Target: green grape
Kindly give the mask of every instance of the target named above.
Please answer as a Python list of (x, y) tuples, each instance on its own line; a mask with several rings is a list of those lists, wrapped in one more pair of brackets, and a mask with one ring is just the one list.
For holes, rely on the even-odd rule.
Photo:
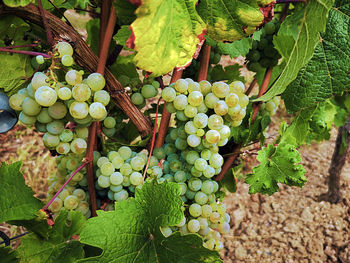
[(230, 107), (228, 111), (229, 116), (233, 117), (237, 115), (241, 110), (241, 106), (238, 104), (234, 107)]
[(49, 209), (54, 213), (58, 213), (61, 209), (63, 205), (63, 203), (61, 199), (57, 197), (56, 197), (52, 203), (50, 204)]
[(158, 81), (152, 81), (151, 85), (157, 89), (160, 88), (160, 85)]
[(112, 117), (108, 117), (104, 119), (103, 123), (105, 127), (110, 129), (115, 127), (116, 123), (116, 120)]
[(145, 100), (142, 94), (140, 93), (133, 93), (131, 96), (131, 100), (133, 104), (138, 105), (142, 105), (145, 101)]
[(163, 99), (165, 100), (163, 101), (169, 102), (173, 102), (176, 97), (176, 91), (171, 87), (167, 87), (163, 89), (161, 94)]
[(264, 55), (268, 58), (273, 58), (277, 57), (279, 53), (278, 52), (273, 46), (267, 46), (264, 50)]
[(188, 93), (190, 93), (194, 91), (199, 91), (199, 92), (201, 91), (200, 84), (190, 79), (186, 79), (186, 80), (188, 83)]
[[(119, 191), (123, 190), (123, 186), (121, 185), (115, 185), (111, 184), (110, 186), (110, 190), (114, 192), (114, 193), (121, 192)], [(110, 181), (112, 177), (111, 175), (110, 179)]]
[(204, 101), (198, 106), (197, 107), (197, 112), (200, 113), (206, 113), (208, 110), (207, 106), (205, 105)]
[(219, 130), (220, 136), (221, 139), (225, 139), (229, 138), (230, 134), (231, 134), (231, 130), (229, 126), (225, 125), (223, 125), (223, 127)]
[(218, 97), (213, 94), (215, 93), (208, 93), (205, 98), (204, 100), (205, 104), (208, 108), (212, 109), (214, 108), (216, 104), (219, 99)]
[(43, 139), (44, 145), (49, 148), (53, 148), (57, 146), (60, 142), (59, 137), (55, 135), (53, 135), (47, 132), (47, 133), (44, 134)]
[(194, 203), (190, 205), (189, 210), (190, 215), (194, 217), (198, 217), (202, 214), (202, 210), (201, 205)]
[(61, 134), (64, 129), (64, 123), (61, 121), (56, 120), (54, 121), (53, 121), (47, 124), (46, 127), (47, 131), (54, 135), (58, 135)]
[(219, 100), (216, 104), (214, 108), (214, 111), (217, 115), (222, 116), (226, 115), (228, 112), (228, 106), (225, 101), (221, 100)]
[(234, 93), (239, 96), (239, 94), (240, 94), (244, 93), (245, 89), (244, 83), (240, 81), (236, 81), (232, 82), (229, 86), (230, 90), (230, 93)]
[(260, 40), (258, 44), (258, 49), (261, 50), (265, 50), (263, 49), (269, 45), (269, 44), (267, 39), (264, 38), (260, 39)]
[(187, 121), (189, 122), (186, 122), (185, 126), (185, 130), (187, 134), (195, 134), (197, 133), (197, 129), (194, 125), (192, 121)]
[(41, 110), (41, 106), (33, 99), (29, 97), (28, 97), (24, 99), (22, 105), (22, 109), (23, 113), (29, 116), (35, 116), (39, 114)]
[(65, 55), (61, 58), (61, 62), (64, 66), (69, 67), (73, 65), (74, 63), (73, 57), (70, 55)]
[(64, 201), (64, 208), (68, 210), (72, 210), (76, 208), (77, 208), (78, 204), (79, 204), (79, 200), (76, 196), (72, 195), (70, 195), (66, 197)]
[(165, 105), (166, 108), (169, 113), (175, 113), (177, 111), (172, 102), (167, 102)]
[(97, 183), (99, 187), (104, 188), (108, 188), (110, 186), (110, 182), (109, 177), (102, 175), (100, 175), (97, 180)]
[(180, 79), (176, 81), (174, 86), (177, 92), (178, 91), (180, 93), (185, 93), (188, 89), (188, 83), (187, 81), (183, 79)]
[(207, 81), (205, 80), (203, 80), (199, 82), (200, 86), (200, 90), (203, 95), (204, 96), (205, 96), (209, 93), (211, 92), (212, 88), (211, 84)]
[(43, 73), (41, 72), (36, 72), (33, 76), (32, 80), (31, 81), (31, 85), (35, 92), (38, 88), (39, 88), (43, 86), (47, 86), (48, 77)]
[(69, 43), (61, 41), (59, 42), (55, 45), (55, 49), (57, 49), (60, 58), (64, 56), (64, 55), (68, 55), (72, 56), (73, 54), (73, 50), (72, 46)]
[(11, 108), (17, 111), (21, 111), (22, 109), (22, 104), (25, 98), (27, 97), (26, 94), (23, 94), (17, 93), (13, 95), (9, 98), (9, 104)]
[(166, 156), (166, 154), (164, 148), (160, 147), (155, 149), (154, 148), (153, 155), (159, 160), (161, 160), (165, 158)]
[(32, 98), (35, 98), (35, 93), (36, 91), (33, 87), (31, 83), (26, 87), (27, 93), (27, 95)]
[(103, 127), (102, 130), (104, 134), (108, 137), (112, 137), (116, 134), (117, 130), (118, 129), (112, 128), (110, 129)]
[(188, 136), (187, 139), (187, 144), (192, 147), (196, 147), (200, 145), (201, 141), (201, 138), (196, 135), (192, 135), (192, 134)]
[(128, 192), (125, 190), (121, 190), (121, 191), (114, 194), (114, 198), (117, 202), (121, 201), (126, 200), (129, 196)]
[(200, 224), (200, 228), (201, 230), (208, 229), (208, 223), (207, 219), (203, 217), (200, 217), (196, 219), (198, 220)]
[(46, 124), (52, 121), (53, 120), (50, 115), (49, 113), (49, 109), (47, 108), (42, 108), (38, 116), (36, 116), (36, 119), (40, 122)]
[(59, 137), (62, 142), (66, 142), (67, 143), (73, 140), (73, 133), (72, 131), (68, 129), (64, 129), (59, 136)]
[(261, 66), (261, 67), (266, 68), (268, 68), (270, 65), (270, 59), (268, 58), (262, 58), (259, 62)]
[(203, 101), (203, 96), (201, 92), (199, 91), (191, 91), (193, 92), (189, 93), (188, 98), (188, 103), (191, 105), (196, 107), (200, 105)]
[(205, 137), (207, 141), (211, 144), (215, 144), (215, 143), (219, 142), (220, 138), (220, 133), (218, 131), (214, 130), (209, 130), (208, 132), (207, 130)]
[(212, 207), (209, 205), (206, 204), (201, 207), (202, 208), (202, 212), (201, 216), (205, 218), (211, 217), (209, 216), (211, 215), (213, 211), (212, 212)]
[(81, 102), (87, 101), (90, 97), (91, 95), (91, 91), (88, 85), (84, 84), (77, 84), (73, 87), (72, 91), (72, 95), (75, 100)]
[(78, 138), (74, 139), (71, 143), (71, 151), (74, 153), (79, 154), (84, 153), (87, 147), (87, 144), (85, 140), (81, 138)]
[(102, 165), (101, 166), (100, 168), (101, 174), (108, 177), (109, 176), (113, 173), (114, 173), (115, 169), (112, 163), (111, 162), (107, 162)]
[(130, 181), (132, 185), (138, 186), (138, 185), (142, 184), (143, 178), (141, 173), (137, 172), (133, 172), (130, 176)]
[(109, 162), (109, 159), (106, 157), (100, 157), (97, 161), (97, 165), (100, 169), (102, 165)]
[(88, 137), (88, 128), (86, 127), (76, 127), (75, 130), (76, 135), (78, 138), (87, 139)]
[(35, 98), (36, 102), (42, 106), (48, 107), (53, 105), (56, 102), (57, 98), (57, 94), (55, 90), (47, 86), (42, 86), (36, 90), (35, 93)]
[(48, 114), (54, 119), (62, 119), (66, 116), (67, 112), (67, 108), (64, 103), (60, 102), (56, 102), (56, 103), (49, 107), (48, 110)]
[(251, 62), (258, 62), (260, 59), (260, 52), (256, 50), (252, 50), (247, 54), (246, 58)]
[(208, 122), (208, 116), (206, 114), (202, 113), (199, 113), (194, 117), (193, 122), (194, 126), (198, 128), (205, 128), (207, 126)]
[[(96, 92), (103, 89), (105, 86), (105, 79), (102, 74), (98, 73), (93, 73), (89, 75), (87, 79), (87, 83), (91, 89), (92, 91)], [(124, 83), (123, 86), (125, 86)]]
[(219, 98), (224, 98), (229, 94), (230, 90), (229, 86), (226, 83), (222, 82), (214, 82), (212, 86), (212, 91), (215, 96)]
[(197, 233), (200, 229), (200, 225), (199, 221), (195, 219), (191, 219), (188, 223), (187, 227), (189, 231), (189, 232), (193, 233)]
[(181, 121), (187, 121), (188, 119), (189, 118), (185, 115), (184, 111), (180, 110), (176, 112), (176, 118)]
[(130, 164), (133, 170), (138, 171), (142, 170), (144, 167), (146, 163), (144, 159), (141, 157), (136, 157), (138, 156), (131, 158)]
[(219, 223), (220, 219), (221, 219), (221, 215), (217, 212), (213, 212), (210, 216), (209, 218), (211, 222), (215, 224), (218, 223)]
[(266, 104), (265, 109), (269, 112), (274, 112), (277, 107), (275, 103), (272, 101), (268, 101)]
[(197, 168), (197, 170), (202, 172), (206, 169), (208, 165), (206, 160), (202, 158), (199, 158), (195, 161), (194, 166), (196, 170)]
[(216, 153), (214, 153), (213, 155), (212, 153), (212, 157), (211, 155), (209, 162), (211, 167), (212, 166), (214, 168), (221, 168), (221, 167), (223, 164), (223, 158), (220, 154)]
[(182, 94), (181, 94), (177, 96), (176, 97), (173, 102), (174, 107), (178, 110), (184, 110), (186, 106), (187, 104), (188, 106), (188, 101), (186, 96)]
[(38, 132), (43, 132), (43, 133), (47, 132), (46, 128), (46, 124), (41, 123), (39, 122), (35, 122), (35, 126), (36, 130), (40, 131)]
[(189, 189), (196, 192), (200, 190), (201, 188), (202, 183), (201, 179), (196, 178), (192, 178), (188, 181), (188, 185)]
[(247, 64), (247, 68), (249, 71), (258, 72), (264, 69), (260, 64), (259, 62), (250, 62)]
[(150, 98), (155, 97), (158, 93), (157, 89), (152, 85), (145, 85), (141, 88), (141, 92), (142, 96), (146, 99)]
[(271, 35), (273, 35), (275, 32), (275, 24), (272, 22), (270, 22), (266, 24), (265, 23), (264, 27), (266, 34)]
[(108, 92), (104, 90), (100, 90), (96, 92), (95, 91), (94, 98), (94, 102), (99, 102), (103, 104), (105, 106), (107, 106), (110, 101), (110, 96)]
[(107, 153), (107, 157), (109, 161), (111, 161), (116, 157), (120, 157), (119, 153), (116, 151), (111, 151)]
[(61, 87), (63, 88), (60, 88), (57, 92), (58, 97), (62, 100), (67, 100), (71, 99), (72, 95), (72, 93), (70, 89), (66, 87)]
[(40, 65), (45, 63), (44, 57), (41, 55), (37, 55), (35, 58), (37, 63)]
[(199, 154), (195, 151), (189, 151), (186, 156), (186, 162), (190, 164), (194, 164), (196, 159), (199, 158)]
[(211, 180), (207, 180), (203, 182), (201, 187), (201, 191), (206, 194), (209, 195), (213, 193), (214, 187), (214, 186)]
[(89, 213), (91, 213), (90, 211), (88, 202), (84, 201), (80, 201), (77, 208), (76, 207), (75, 211), (78, 211), (85, 215), (86, 217), (90, 217)]
[[(117, 186), (123, 183), (124, 178), (122, 174), (119, 172), (113, 172), (110, 176), (110, 183), (113, 185)], [(116, 191), (112, 190), (115, 192), (118, 192)]]
[(183, 183), (186, 182), (187, 179), (186, 172), (179, 170), (181, 171), (176, 171), (176, 173), (174, 175), (174, 180), (179, 183)]
[(208, 118), (208, 127), (211, 129), (218, 130), (222, 128), (224, 122), (222, 117), (218, 115), (214, 114), (212, 115)]
[(234, 107), (238, 104), (239, 100), (239, 96), (234, 93), (232, 93), (228, 94), (225, 98), (225, 101), (228, 107)]
[(102, 103), (98, 102), (95, 102), (91, 104), (89, 108), (89, 113), (92, 118), (99, 120), (101, 120), (105, 118), (107, 114), (107, 111), (105, 107)]
[(201, 151), (201, 158), (203, 158), (205, 160), (209, 160), (211, 155), (211, 151), (209, 149), (205, 149)]
[(70, 145), (69, 143), (61, 142), (57, 145), (56, 149), (57, 153), (64, 155), (69, 153), (70, 151)]
[(118, 151), (118, 152), (123, 159), (126, 160), (130, 158), (131, 158), (132, 152), (132, 151), (129, 147), (125, 146), (123, 146), (119, 148)]
[(169, 227), (160, 227), (160, 230), (163, 235), (163, 236), (167, 238), (168, 237), (172, 234), (172, 229)]
[(65, 76), (65, 79), (67, 83), (73, 86), (77, 84), (80, 84), (82, 81), (82, 76), (79, 71), (73, 70), (71, 70), (67, 72)]
[(189, 105), (187, 105), (184, 110), (184, 113), (186, 117), (191, 118), (195, 117), (197, 113), (197, 108), (193, 106)]

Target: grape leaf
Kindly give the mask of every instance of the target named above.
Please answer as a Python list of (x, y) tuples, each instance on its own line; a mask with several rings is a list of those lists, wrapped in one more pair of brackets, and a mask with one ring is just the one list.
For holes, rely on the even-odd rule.
[(348, 0), (337, 0), (334, 6), (330, 11), (325, 33), (319, 34), (319, 41), (312, 58), (306, 66), (302, 68), (297, 77), (287, 88), (283, 95), (287, 110), (292, 112), (311, 106), (315, 103), (323, 101), (331, 97), (335, 94), (339, 94), (344, 91), (350, 89), (350, 5)]
[(295, 147), (287, 143), (280, 143), (277, 147), (270, 145), (261, 149), (258, 153), (257, 159), (261, 164), (253, 168), (253, 173), (247, 176), (245, 182), (250, 185), (249, 194), (259, 193), (271, 195), (279, 190), (279, 187), (277, 183), (283, 183), (292, 186), (302, 187), (308, 179), (304, 175), (306, 171), (301, 164), (297, 164), (301, 161), (301, 157)]
[(255, 32), (257, 27), (263, 23), (264, 17), (256, 0), (247, 1), (237, 0), (232, 1), (228, 0), (217, 1), (213, 0), (202, 0), (198, 6), (198, 12), (207, 25), (207, 34), (213, 39), (217, 41), (227, 41), (232, 42), (246, 37)]
[[(31, 58), (27, 55), (17, 54), (11, 54), (0, 52), (0, 58), (2, 62), (7, 67), (0, 67), (0, 89), (3, 89), (6, 94), (11, 94), (21, 88), (26, 81), (26, 77), (30, 77), (34, 71), (33, 70), (30, 63)], [(29, 42), (24, 39), (24, 34), (30, 30), (30, 26), (21, 19), (14, 16), (2, 16), (0, 19), (0, 46), (15, 45), (19, 45), (28, 44)]]
[(99, 48), (99, 34), (96, 32), (99, 32), (100, 26), (100, 24), (99, 19), (90, 19), (86, 25), (87, 35), (88, 36), (86, 41), (95, 54), (98, 54)]
[(237, 63), (238, 64), (231, 65), (224, 67), (220, 64), (216, 65), (213, 67), (211, 72), (210, 73), (210, 77), (211, 77), (210, 81), (214, 82), (215, 81), (226, 81), (230, 83), (236, 80), (244, 81), (244, 78), (240, 75), (240, 71), (238, 70), (243, 67)]
[[(276, 95), (281, 94), (292, 81), (296, 78), (299, 71), (311, 58), (315, 48), (319, 40), (319, 32), (324, 31), (326, 25), (328, 12), (332, 5), (334, 0), (311, 0), (304, 4), (299, 4), (300, 9), (298, 9), (282, 23), (278, 33), (274, 38), (273, 42), (276, 48), (282, 56), (286, 63), (286, 65), (280, 75), (267, 93), (258, 99), (258, 101), (266, 101), (271, 99)], [(300, 5), (304, 5), (301, 9)]]
[(127, 47), (126, 43), (130, 36), (132, 32), (129, 28), (129, 26), (128, 25), (124, 25), (118, 30), (117, 34), (115, 34), (113, 38), (117, 43), (117, 44), (122, 45), (124, 49), (128, 50), (132, 50)]
[(9, 165), (2, 163), (0, 169), (0, 212), (0, 222), (4, 222), (12, 220), (30, 220), (36, 218), (39, 208), (40, 210), (43, 206), (41, 201), (33, 197), (34, 191), (33, 193), (32, 189), (25, 185), (24, 179), (20, 171), (21, 162), (17, 162)]
[(36, 1), (34, 0), (3, 0), (4, 4), (8, 6), (13, 7), (23, 6), (23, 7), (31, 3), (33, 3)]
[(165, 182), (161, 184), (154, 181), (145, 183), (141, 190), (137, 190), (134, 198), (116, 203), (115, 211), (106, 212), (102, 211), (98, 211), (98, 217), (89, 219), (86, 226), (80, 235), (80, 241), (85, 244), (98, 247), (103, 249), (103, 253), (97, 257), (93, 257), (81, 260), (78, 262), (90, 262), (127, 263), (131, 262), (140, 263), (151, 263), (155, 262), (164, 263), (191, 263), (222, 262), (219, 257), (218, 253), (205, 249), (202, 245), (202, 239), (197, 235), (193, 234), (182, 236), (177, 232), (166, 238), (160, 233), (160, 226), (172, 226), (179, 223), (183, 217), (182, 206), (182, 202), (180, 196), (180, 190), (178, 184)]
[[(204, 24), (195, 9), (196, 0), (178, 0), (170, 1), (162, 0), (158, 1), (144, 0), (136, 11), (137, 18), (131, 25), (133, 33), (130, 39), (130, 43), (129, 47), (133, 47), (138, 52), (134, 58), (136, 66), (149, 72), (152, 72), (154, 76), (162, 75), (167, 73), (175, 67), (182, 67), (189, 63), (192, 59), (204, 29)], [(135, 41), (132, 43), (133, 35)]]
[(136, 17), (135, 14), (136, 6), (132, 4), (127, 0), (120, 0), (116, 1), (113, 1), (114, 6), (116, 10), (117, 16), (117, 23), (120, 25), (129, 25), (134, 21)]
[(21, 246), (17, 249), (18, 255), (21, 259), (21, 262), (36, 263), (38, 262), (43, 263), (55, 262), (56, 263), (66, 263), (75, 262), (75, 260), (83, 258), (84, 254), (83, 245), (77, 241), (73, 240), (70, 240), (72, 236), (79, 234), (81, 230), (84, 226), (86, 221), (85, 217), (79, 212), (73, 211), (69, 212), (65, 210), (61, 210), (60, 215), (55, 219), (55, 224), (50, 231), (47, 239), (41, 237), (33, 233), (21, 238)]
[(4, 263), (14, 263), (19, 262), (19, 259), (16, 258), (16, 252), (8, 247), (0, 247), (0, 254), (1, 262)]

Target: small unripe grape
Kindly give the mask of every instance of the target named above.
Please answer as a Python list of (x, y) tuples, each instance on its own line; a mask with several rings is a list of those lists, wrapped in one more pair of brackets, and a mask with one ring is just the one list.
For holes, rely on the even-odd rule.
[(74, 60), (72, 56), (70, 55), (65, 55), (61, 58), (61, 62), (64, 66), (69, 67), (73, 65), (74, 64)]

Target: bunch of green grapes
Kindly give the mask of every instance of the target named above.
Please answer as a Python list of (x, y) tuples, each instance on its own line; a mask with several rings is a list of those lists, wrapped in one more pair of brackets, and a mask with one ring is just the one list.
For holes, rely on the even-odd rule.
[[(54, 213), (55, 217), (62, 209), (80, 211), (88, 218), (91, 216), (91, 212), (89, 208), (89, 195), (87, 189), (87, 180), (86, 169), (84, 168), (76, 173), (71, 181), (67, 184), (63, 190), (55, 199), (52, 203), (49, 208)], [(57, 192), (61, 188), (65, 182), (80, 165), (84, 156), (71, 153), (67, 155), (61, 155), (56, 158), (57, 168), (57, 172), (49, 177), (48, 182), (49, 187), (48, 190), (48, 195), (47, 197), (49, 201)]]
[[(96, 189), (100, 191), (105, 189), (108, 191), (107, 195), (110, 200), (121, 201), (126, 199), (135, 192), (135, 188), (140, 188), (143, 183), (143, 171), (146, 165), (148, 159), (148, 155), (146, 151), (142, 151), (138, 153), (134, 152), (130, 147), (122, 146), (116, 151), (112, 151), (108, 152), (107, 156), (103, 156), (97, 151), (94, 152), (94, 164), (96, 168), (96, 175), (97, 179), (96, 184)], [(148, 173), (152, 172), (153, 174), (157, 173), (162, 174), (162, 169), (158, 166), (159, 162), (157, 158), (151, 155)], [(103, 195), (103, 191), (101, 195)]]
[[(183, 78), (197, 79), (200, 66), (201, 54), (201, 52), (196, 59), (193, 59), (191, 63), (186, 69), (183, 73)], [(212, 64), (213, 65), (215, 65), (219, 63), (221, 59), (221, 55), (222, 55), (217, 47), (212, 47), (211, 49), (209, 61), (209, 66), (208, 71), (207, 78), (210, 82), (211, 78), (211, 75), (210, 75), (213, 68)]]
[(277, 33), (280, 25), (280, 22), (276, 20), (272, 20), (272, 21), (264, 25), (265, 26), (261, 29), (262, 33), (260, 41), (253, 40), (252, 47), (246, 57), (247, 62), (247, 68), (252, 71), (257, 72), (264, 68), (273, 67), (277, 65), (279, 60), (281, 56), (278, 51), (274, 48), (273, 39), (273, 35)]
[[(9, 99), (10, 106), (15, 110), (19, 112), (19, 120), (24, 124), (29, 126), (34, 125), (40, 131), (45, 133), (43, 139), (45, 146), (50, 149), (54, 149), (60, 154), (66, 155), (70, 152), (81, 154), (86, 150), (87, 146), (86, 140), (88, 133), (87, 127), (94, 121), (101, 121), (105, 119), (107, 115), (106, 107), (110, 100), (110, 96), (107, 91), (103, 90), (105, 83), (104, 77), (98, 73), (93, 73), (88, 75), (84, 78), (84, 72), (70, 68), (74, 63), (73, 56), (73, 50), (70, 44), (65, 42), (58, 42), (55, 48), (56, 52), (52, 60), (56, 68), (60, 67), (67, 70), (64, 79), (59, 80), (57, 75), (52, 68), (44, 72), (36, 72), (33, 77), (30, 84), (25, 88), (20, 90)], [(67, 122), (73, 122), (77, 124), (74, 130), (66, 129)], [(40, 65), (45, 62), (43, 56), (37, 56), (36, 59)], [(113, 128), (112, 121), (108, 120), (107, 126)]]
[(280, 104), (281, 100), (282, 99), (278, 96), (275, 96), (274, 98), (268, 101), (263, 103), (261, 107), (261, 110), (264, 110), (268, 112), (270, 116), (274, 116), (276, 113)]
[(149, 84), (147, 84), (143, 85), (140, 89), (134, 89), (133, 93), (131, 95), (131, 100), (133, 103), (135, 105), (140, 108), (143, 108), (146, 104), (146, 99), (150, 99), (156, 97), (158, 94), (158, 90), (160, 86), (159, 82), (157, 81), (153, 81)]

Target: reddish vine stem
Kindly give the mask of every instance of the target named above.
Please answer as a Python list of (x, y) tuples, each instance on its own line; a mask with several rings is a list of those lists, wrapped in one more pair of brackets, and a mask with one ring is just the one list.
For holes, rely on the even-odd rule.
[[(267, 91), (271, 78), (273, 70), (273, 67), (268, 67), (265, 73), (265, 74), (261, 87), (259, 91), (257, 99), (258, 98), (259, 98)], [(258, 102), (253, 104), (253, 108), (252, 123), (253, 123), (259, 111), (261, 104), (262, 103)]]
[[(168, 128), (170, 120), (171, 114), (166, 110), (165, 103), (164, 106), (162, 113), (162, 116), (160, 124), (158, 131), (158, 135), (154, 146), (156, 148), (162, 147), (164, 143), (165, 138)], [(176, 67), (173, 71), (172, 77), (170, 83), (174, 83), (175, 82), (179, 79), (181, 78), (183, 70), (177, 70)]]
[(249, 95), (253, 89), (257, 82), (257, 80), (255, 77), (246, 91), (245, 93), (248, 97)]
[(49, 25), (43, 8), (41, 0), (38, 0), (38, 5), (39, 11), (41, 15), (44, 27), (47, 35), (47, 39), (48, 43), (52, 46), (54, 41), (51, 29)]
[(52, 203), (62, 191), (65, 187), (79, 171), (84, 168), (87, 164), (87, 162), (83, 162), (83, 164), (77, 168), (67, 180), (57, 192), (51, 199), (42, 209), (42, 210), (46, 211)]
[(3, 48), (12, 49), (18, 48), (31, 47), (36, 47), (40, 44), (27, 44), (23, 45), (21, 45), (7, 46)]
[(289, 5), (289, 3), (285, 3), (285, 4), (282, 11), (280, 19), (281, 22), (283, 22), (286, 18), (288, 14), (289, 8), (290, 3)]
[(88, 187), (90, 198), (91, 213), (92, 217), (93, 217), (97, 216), (96, 212), (97, 208), (97, 204), (95, 186), (94, 178), (93, 161), (93, 153), (96, 142), (97, 130), (97, 122), (93, 122), (89, 128), (88, 139), (88, 143), (85, 158), (87, 162), (88, 185)]
[(200, 63), (200, 67), (198, 75), (198, 82), (208, 79), (207, 78), (208, 69), (209, 65), (209, 61), (211, 48), (212, 47), (208, 46), (205, 42), (202, 48), (201, 58)]
[(42, 55), (45, 58), (51, 58), (51, 56), (45, 53), (31, 51), (19, 50), (14, 49), (5, 47), (1, 47), (0, 50), (0, 52), (2, 52), (15, 53), (27, 55), (34, 56)]
[(157, 103), (155, 120), (153, 132), (151, 144), (151, 147), (149, 153), (148, 159), (144, 170), (143, 177), (143, 183), (146, 175), (146, 174), (150, 161), (153, 151), (155, 143), (155, 139), (157, 128), (158, 115), (159, 107), (161, 99), (160, 97)]
[(111, 6), (110, 0), (105, 0), (103, 1), (102, 2), (101, 10), (100, 25), (100, 30), (99, 41), (100, 39), (99, 46), (99, 54), (101, 51), (102, 45), (105, 35), (108, 22), (109, 15), (109, 11)]
[(221, 181), (225, 175), (227, 171), (231, 168), (232, 165), (235, 160), (240, 154), (241, 145), (239, 143), (237, 146), (236, 144), (232, 150), (232, 152), (238, 152), (234, 154), (229, 156), (225, 161), (221, 171), (216, 177), (215, 180), (217, 181)]

